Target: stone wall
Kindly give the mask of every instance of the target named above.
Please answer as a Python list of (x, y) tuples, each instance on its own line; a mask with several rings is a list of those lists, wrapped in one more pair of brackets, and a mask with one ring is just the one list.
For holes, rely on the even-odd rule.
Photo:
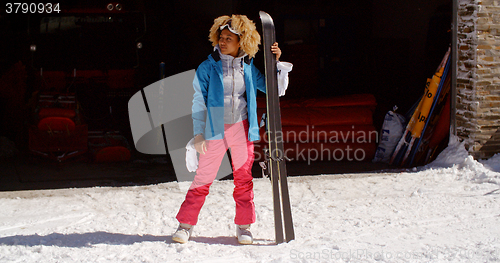
[(486, 158), (500, 152), (500, 0), (458, 0), (458, 38), (457, 85), (456, 124), (458, 136), (466, 141), (466, 146), (471, 155), (477, 158)]

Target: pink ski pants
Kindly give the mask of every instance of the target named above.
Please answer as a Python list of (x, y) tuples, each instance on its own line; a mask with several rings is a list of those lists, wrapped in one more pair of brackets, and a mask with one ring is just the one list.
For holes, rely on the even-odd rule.
[(244, 120), (235, 124), (225, 125), (224, 139), (218, 140), (207, 140), (207, 150), (204, 154), (200, 154), (199, 165), (194, 179), (184, 201), (181, 206), (176, 218), (181, 223), (196, 225), (198, 220), (198, 216), (207, 196), (209, 192), (209, 188), (216, 176), (223, 158), (228, 148), (231, 148), (231, 155), (233, 171), (234, 185), (233, 197), (236, 204), (236, 215), (234, 220), (235, 224), (240, 225), (251, 224), (255, 222), (255, 208), (253, 200), (254, 196), (253, 189), (253, 179), (251, 170), (254, 160), (254, 146), (253, 142), (248, 141), (248, 121)]

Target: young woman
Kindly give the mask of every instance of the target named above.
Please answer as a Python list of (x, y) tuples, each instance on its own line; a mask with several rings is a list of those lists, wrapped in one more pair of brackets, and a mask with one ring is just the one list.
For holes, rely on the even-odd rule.
[[(226, 151), (230, 148), (233, 168), (234, 188), (233, 196), (236, 204), (236, 215), (234, 221), (236, 225), (238, 241), (242, 244), (250, 244), (254, 241), (249, 230), (251, 224), (255, 222), (255, 209), (253, 201), (253, 186), (251, 169), (254, 159), (254, 148), (253, 141), (260, 140), (258, 123), (256, 97), (257, 90), (266, 91), (265, 78), (253, 64), (253, 60), (260, 44), (260, 37), (253, 22), (243, 15), (219, 16), (211, 27), (209, 38), (214, 48), (214, 52), (198, 67), (193, 84), (195, 91), (193, 100), (192, 113), (194, 132), (194, 147), (200, 155), (198, 168), (194, 180), (176, 217), (180, 224), (172, 240), (181, 243), (187, 242), (197, 221), (199, 213), (209, 192), (209, 188), (216, 176), (220, 165)], [(280, 71), (287, 82), (281, 81), (280, 94), (284, 94), (288, 80), (288, 71), (292, 68)], [(276, 42), (271, 48), (277, 59), (281, 56), (281, 51)], [(278, 70), (284, 65), (278, 61)]]

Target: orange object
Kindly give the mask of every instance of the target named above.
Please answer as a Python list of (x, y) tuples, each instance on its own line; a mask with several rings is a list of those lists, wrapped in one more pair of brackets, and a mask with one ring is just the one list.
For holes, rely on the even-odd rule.
[[(280, 136), (284, 143), (286, 154), (289, 158), (295, 161), (304, 161), (310, 159), (310, 161), (362, 161), (371, 160), (375, 153), (378, 134), (373, 124), (373, 112), (377, 104), (375, 98), (372, 94), (355, 94), (330, 98), (296, 99), (281, 98), (280, 105), (281, 110), (282, 132)], [(261, 140), (255, 143), (255, 154), (256, 160), (260, 161), (264, 159), (262, 150), (268, 147), (265, 128), (260, 128)], [(259, 118), (266, 110), (265, 98), (257, 98), (257, 109)]]

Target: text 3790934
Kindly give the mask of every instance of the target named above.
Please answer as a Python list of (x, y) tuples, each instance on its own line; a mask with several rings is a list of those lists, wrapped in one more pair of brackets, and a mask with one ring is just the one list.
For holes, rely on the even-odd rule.
[(6, 14), (22, 14), (49, 13), (47, 14), (54, 13), (60, 13), (60, 4), (58, 3), (6, 3), (5, 10)]

